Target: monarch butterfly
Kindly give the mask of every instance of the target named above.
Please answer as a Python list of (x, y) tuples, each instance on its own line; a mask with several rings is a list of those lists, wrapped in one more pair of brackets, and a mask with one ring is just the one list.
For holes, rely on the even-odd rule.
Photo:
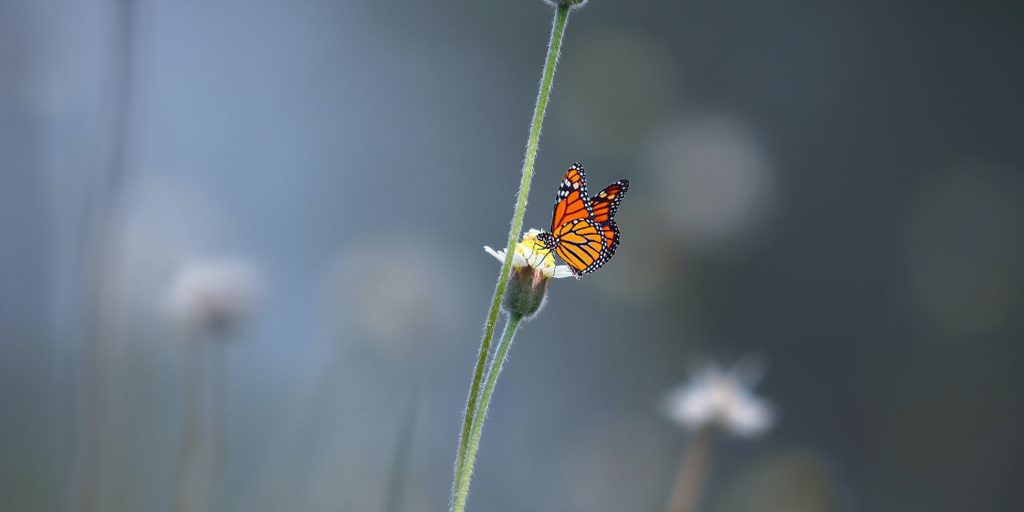
[(587, 192), (585, 171), (581, 164), (575, 163), (569, 167), (560, 184), (553, 209), (551, 231), (539, 234), (537, 238), (547, 249), (552, 250), (567, 263), (578, 280), (583, 275), (597, 270), (611, 259), (619, 243), (620, 233), (614, 219), (619, 205), (629, 186), (629, 181), (624, 179), (613, 183), (591, 198)]

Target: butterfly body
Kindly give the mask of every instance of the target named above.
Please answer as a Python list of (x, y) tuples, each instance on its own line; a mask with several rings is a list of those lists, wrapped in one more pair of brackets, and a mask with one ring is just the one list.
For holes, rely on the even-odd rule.
[(620, 234), (614, 218), (621, 200), (629, 186), (628, 180), (620, 180), (608, 186), (592, 198), (587, 194), (585, 170), (579, 163), (574, 163), (566, 172), (559, 186), (553, 211), (551, 231), (539, 234), (537, 239), (568, 264), (578, 280), (585, 274), (595, 271), (611, 259), (619, 243)]

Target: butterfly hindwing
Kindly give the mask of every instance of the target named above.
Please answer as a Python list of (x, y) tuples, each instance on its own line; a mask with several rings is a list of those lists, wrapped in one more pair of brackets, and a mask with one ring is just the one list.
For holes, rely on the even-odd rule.
[(601, 225), (605, 239), (605, 244), (603, 258), (606, 262), (613, 256), (619, 244), (620, 238), (619, 230), (614, 220), (613, 220)]
[(604, 227), (589, 219), (578, 219), (562, 225), (552, 234), (557, 242), (555, 249), (556, 254), (567, 263), (577, 277), (595, 270), (606, 262), (607, 246)]
[(566, 172), (559, 186), (553, 211), (551, 231), (553, 233), (560, 227), (575, 220), (587, 218), (592, 216), (590, 201), (587, 192), (585, 170), (580, 164), (574, 163)]

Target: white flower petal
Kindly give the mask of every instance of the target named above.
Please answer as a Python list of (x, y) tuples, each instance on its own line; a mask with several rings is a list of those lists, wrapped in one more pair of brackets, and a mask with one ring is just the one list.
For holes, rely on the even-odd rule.
[[(540, 248), (537, 244), (536, 238), (540, 231), (535, 229), (530, 229), (523, 235), (523, 240), (517, 244), (513, 253), (513, 269), (518, 270), (529, 267), (540, 272), (547, 278), (561, 278), (568, 277), (573, 275), (568, 266), (554, 266), (554, 259), (549, 250)], [(506, 254), (505, 250), (495, 250), (488, 246), (484, 246), (484, 250), (500, 261), (503, 261)]]
[(754, 397), (746, 397), (747, 399), (739, 402), (729, 409), (724, 420), (732, 431), (742, 436), (753, 437), (767, 430), (773, 422), (773, 415), (771, 409)]
[(571, 277), (574, 275), (570, 267), (566, 265), (557, 265), (552, 272), (552, 277), (557, 279), (558, 278), (564, 278)]
[(528, 266), (530, 266), (528, 260), (522, 255), (518, 253), (513, 253), (513, 268), (522, 268)]
[(698, 427), (713, 420), (714, 410), (710, 395), (694, 389), (692, 385), (687, 385), (679, 387), (672, 391), (665, 403), (665, 414), (672, 420), (684, 426), (691, 427)]
[(500, 261), (504, 262), (504, 251), (496, 251), (488, 246), (484, 246), (484, 250), (493, 256)]
[(738, 435), (752, 437), (762, 433), (772, 426), (773, 416), (771, 408), (762, 400), (750, 392), (735, 372), (725, 372), (713, 366), (701, 372), (688, 383), (672, 391), (666, 399), (665, 413), (670, 419), (687, 428), (698, 429), (712, 425), (726, 429)]

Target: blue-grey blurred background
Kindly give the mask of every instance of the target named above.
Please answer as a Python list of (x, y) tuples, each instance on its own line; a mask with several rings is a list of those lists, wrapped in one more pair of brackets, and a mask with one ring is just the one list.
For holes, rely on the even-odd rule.
[[(85, 456), (99, 511), (169, 511), (182, 428), (183, 334), (165, 308), (173, 276), (191, 261), (224, 258), (248, 261), (261, 277), (259, 302), (225, 346), (223, 510), (383, 511), (400, 460), (404, 511), (445, 510), (462, 407), (498, 265), (481, 247), (504, 244), (552, 13), (540, 0), (399, 2), (370, 1), (4, 1), (0, 2), (0, 510), (72, 510)], [(527, 227), (546, 228), (559, 175), (574, 160), (586, 164), (593, 190), (623, 176), (633, 183), (618, 216), (623, 241), (615, 260), (587, 279), (554, 281), (545, 311), (521, 330), (495, 396), (474, 478), (469, 508), (490, 511), (663, 511), (688, 434), (659, 414), (660, 398), (705, 361), (758, 357), (768, 368), (757, 390), (779, 413), (775, 429), (757, 440), (723, 438), (716, 448), (701, 511), (1013, 510), (1022, 500), (1024, 405), (1019, 369), (1024, 315), (1024, 68), (1024, 9), (1014, 1), (619, 1), (594, 0), (570, 18), (527, 213)]]

